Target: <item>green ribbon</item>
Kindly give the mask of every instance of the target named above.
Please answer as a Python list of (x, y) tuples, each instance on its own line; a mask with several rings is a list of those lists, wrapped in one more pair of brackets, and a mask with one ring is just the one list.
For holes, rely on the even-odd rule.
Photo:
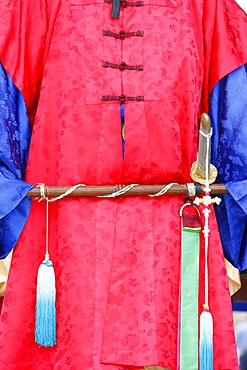
[[(199, 281), (199, 261), (200, 239), (200, 231), (201, 231), (199, 218), (197, 215), (182, 215), (183, 222), (182, 231), (181, 266), (180, 305), (180, 370), (198, 370), (198, 303)], [(194, 225), (191, 228), (188, 224)], [(186, 217), (186, 222), (183, 221)], [(187, 223), (186, 227), (183, 226)], [(190, 220), (188, 222), (188, 216)]]

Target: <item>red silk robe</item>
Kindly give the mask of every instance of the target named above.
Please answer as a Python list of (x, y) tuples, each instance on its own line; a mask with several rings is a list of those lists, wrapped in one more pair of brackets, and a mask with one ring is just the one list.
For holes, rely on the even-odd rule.
[[(26, 180), (34, 184), (42, 182), (47, 185), (102, 184), (159, 184), (173, 182), (191, 182), (189, 172), (197, 151), (198, 115), (207, 109), (208, 97), (212, 87), (222, 76), (245, 62), (247, 58), (246, 16), (233, 0), (144, 0), (142, 6), (121, 6), (119, 19), (111, 18), (111, 3), (100, 0), (15, 0), (0, 2), (0, 57), (6, 69), (24, 94), (29, 115), (34, 125)], [(68, 198), (51, 204), (49, 231), (51, 259), (54, 263), (57, 281), (57, 345), (53, 348), (40, 348), (34, 341), (34, 324), (36, 273), (45, 251), (45, 203), (33, 201), (31, 214), (14, 253), (1, 319), (0, 333), (1, 369), (70, 370), (120, 370), (155, 365), (175, 370), (177, 362), (178, 293), (179, 285), (180, 233), (179, 209), (183, 203), (183, 196), (165, 196), (160, 198), (128, 197), (116, 199)], [(215, 369), (238, 370), (229, 293), (221, 245), (215, 219), (212, 214), (209, 258), (210, 284), (209, 301), (214, 320), (214, 355)], [(123, 161), (119, 100), (102, 100), (102, 96), (122, 96), (144, 99), (125, 102), (125, 155)], [(107, 31), (120, 35), (120, 31), (142, 33), (118, 38)], [(200, 298), (200, 307), (203, 302), (203, 292)]]

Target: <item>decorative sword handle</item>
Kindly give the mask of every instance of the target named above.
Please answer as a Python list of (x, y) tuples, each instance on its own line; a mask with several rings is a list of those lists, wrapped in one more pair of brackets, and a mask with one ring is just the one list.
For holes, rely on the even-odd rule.
[[(203, 113), (201, 118), (199, 136), (198, 158), (198, 173), (204, 178), (206, 178), (206, 171), (210, 172), (211, 150), (211, 137), (212, 133), (211, 122), (209, 115), (207, 113)], [(207, 151), (207, 144), (208, 146), (208, 155), (206, 155)]]

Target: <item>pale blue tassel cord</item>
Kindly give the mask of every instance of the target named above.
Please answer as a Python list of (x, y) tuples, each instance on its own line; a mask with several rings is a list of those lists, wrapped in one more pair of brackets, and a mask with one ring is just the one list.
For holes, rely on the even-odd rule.
[(35, 338), (35, 342), (43, 346), (47, 347), (54, 346), (56, 342), (56, 310), (55, 303), (56, 299), (55, 282), (55, 277), (54, 270), (52, 262), (48, 260), (44, 260), (40, 266), (38, 272), (37, 287), (36, 310), (36, 323)]
[(202, 312), (200, 316), (200, 370), (213, 370), (213, 323), (212, 316), (208, 309), (204, 309), (206, 310)]
[(41, 345), (41, 346), (50, 347), (54, 346), (56, 342), (56, 292), (55, 275), (53, 265), (49, 258), (48, 243), (48, 223), (49, 213), (48, 211), (49, 199), (42, 195), (42, 199), (46, 199), (46, 250), (45, 259), (39, 267), (38, 272), (37, 281), (36, 312), (35, 335), (35, 342)]
[(86, 186), (83, 184), (78, 184), (72, 187), (62, 195), (52, 199), (48, 199), (45, 194), (45, 184), (38, 184), (40, 188), (41, 197), (38, 201), (46, 200), (46, 250), (45, 259), (39, 267), (38, 272), (37, 281), (36, 304), (35, 340), (35, 342), (42, 346), (51, 347), (56, 344), (56, 289), (55, 274), (53, 264), (49, 256), (49, 203), (61, 199), (70, 194), (77, 188), (81, 186)]

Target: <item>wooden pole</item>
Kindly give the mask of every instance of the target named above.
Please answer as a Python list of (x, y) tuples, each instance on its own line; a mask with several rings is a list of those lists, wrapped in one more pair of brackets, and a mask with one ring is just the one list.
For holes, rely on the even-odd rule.
[[(105, 196), (114, 193), (119, 190), (123, 189), (126, 185), (101, 185), (97, 186), (82, 186), (76, 189), (70, 194), (67, 196), (78, 197), (90, 197)], [(167, 185), (137, 185), (132, 188), (122, 196), (144, 196), (153, 195), (157, 193), (163, 189)], [(45, 186), (45, 196), (50, 197), (55, 197), (59, 196), (63, 194), (71, 188), (71, 186)], [(183, 194), (188, 195), (187, 188), (187, 184), (174, 184), (167, 191), (165, 194), (171, 195), (178, 194)], [(210, 186), (212, 194), (224, 194), (229, 193), (223, 184), (213, 184)], [(41, 195), (39, 186), (35, 186), (33, 189), (28, 192), (27, 196), (34, 197), (40, 197)], [(197, 196), (203, 192), (204, 185), (197, 184)]]

